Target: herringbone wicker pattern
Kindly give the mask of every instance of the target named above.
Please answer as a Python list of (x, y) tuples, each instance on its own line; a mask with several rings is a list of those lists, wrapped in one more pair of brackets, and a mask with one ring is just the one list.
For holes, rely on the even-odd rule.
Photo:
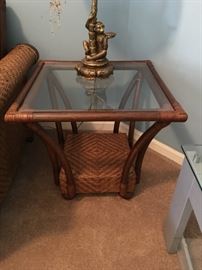
[[(78, 134), (67, 134), (64, 150), (65, 154), (71, 166), (73, 173), (76, 186), (76, 193), (96, 193), (115, 192), (119, 192), (122, 170), (129, 152), (129, 148), (126, 134), (92, 133), (82, 133)], [(135, 187), (135, 175), (134, 170), (131, 170), (129, 177), (129, 184), (128, 191), (133, 192)], [(63, 169), (61, 169), (60, 176), (61, 189), (66, 188), (66, 177)]]

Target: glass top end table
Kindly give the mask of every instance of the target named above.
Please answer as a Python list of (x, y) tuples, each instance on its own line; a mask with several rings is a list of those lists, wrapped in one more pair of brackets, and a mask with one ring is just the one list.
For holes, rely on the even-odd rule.
[[(79, 62), (45, 61), (41, 61), (34, 73), (29, 82), (6, 115), (5, 120), (10, 121), (9, 112), (15, 112), (15, 122), (19, 117), (19, 121), (27, 121), (21, 116), (26, 115), (34, 121), (52, 121), (57, 119), (70, 122), (72, 117), (76, 117), (85, 121), (104, 120), (114, 120), (115, 112), (119, 120), (157, 120), (157, 118), (167, 121), (186, 121), (187, 115), (161, 79), (150, 61), (124, 61), (120, 62), (116, 61), (112, 62), (114, 67), (114, 72), (108, 79), (101, 79), (89, 80), (77, 75), (75, 67)], [(50, 113), (48, 119), (46, 113)]]
[(154, 78), (149, 72), (148, 68), (143, 64), (135, 64), (132, 68), (129, 66), (125, 68), (115, 69), (112, 75), (108, 78), (104, 79), (96, 78), (92, 80), (87, 79), (78, 75), (72, 66), (59, 64), (54, 66), (47, 63), (43, 67), (37, 79), (32, 86), (25, 100), (20, 108), (20, 112), (27, 111), (36, 111), (40, 112), (49, 111), (83, 111), (81, 112), (90, 111), (105, 110), (110, 111), (114, 110), (125, 111), (142, 111), (146, 110), (155, 111), (173, 111), (173, 109), (165, 94), (159, 89), (160, 87), (156, 82)]
[[(156, 71), (151, 61), (113, 61), (114, 71), (110, 78), (89, 80), (77, 75), (75, 67), (79, 62), (61, 61), (40, 61), (29, 80), (5, 115), (5, 121), (24, 123), (38, 135), (46, 145), (52, 162), (55, 182), (59, 183), (64, 198), (73, 198), (76, 193), (86, 193), (91, 192), (95, 193), (118, 192), (123, 198), (132, 198), (135, 188), (135, 184), (139, 183), (144, 155), (150, 142), (161, 129), (167, 126), (172, 122), (185, 122), (188, 116), (166, 86)], [(79, 133), (77, 123), (85, 121), (114, 121), (113, 133), (100, 135)], [(152, 124), (134, 144), (133, 140), (136, 121), (152, 122)], [(58, 138), (58, 143), (51, 138), (39, 123), (41, 122), (55, 122)], [(64, 137), (64, 132), (62, 128), (62, 122), (70, 122), (72, 127), (72, 135)], [(128, 136), (119, 133), (120, 123), (128, 120)], [(85, 164), (91, 164), (88, 171), (94, 170), (95, 176), (90, 178)], [(108, 167), (114, 160), (117, 155), (117, 163)], [(106, 172), (112, 172), (110, 177)], [(70, 158), (74, 156), (76, 161)], [(100, 180), (100, 175), (104, 176)], [(84, 181), (80, 179), (90, 179)], [(85, 171), (86, 175), (81, 174)]]

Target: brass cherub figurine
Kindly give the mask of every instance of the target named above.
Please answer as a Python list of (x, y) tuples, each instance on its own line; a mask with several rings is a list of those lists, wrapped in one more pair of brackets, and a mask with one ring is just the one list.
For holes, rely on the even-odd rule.
[(89, 17), (86, 23), (86, 27), (89, 32), (89, 40), (83, 42), (83, 46), (85, 51), (85, 58), (81, 61), (83, 62), (76, 67), (79, 75), (86, 77), (90, 79), (94, 79), (96, 77), (105, 78), (109, 76), (109, 75), (113, 73), (113, 67), (106, 58), (107, 54), (108, 44), (108, 40), (116, 36), (116, 34), (111, 32), (107, 33), (103, 32), (105, 27), (103, 23), (97, 20), (97, 0), (92, 0), (91, 12)]

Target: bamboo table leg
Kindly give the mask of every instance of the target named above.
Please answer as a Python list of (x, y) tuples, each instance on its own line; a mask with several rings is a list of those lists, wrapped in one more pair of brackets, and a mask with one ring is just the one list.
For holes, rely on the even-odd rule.
[(60, 184), (61, 192), (64, 198), (68, 199), (72, 199), (75, 195), (75, 185), (71, 168), (64, 154), (63, 150), (60, 145), (53, 140), (38, 123), (26, 123), (27, 127), (29, 128), (39, 136), (46, 146), (53, 166), (54, 175), (56, 178), (56, 174), (58, 169), (58, 164), (57, 160), (59, 161), (61, 165), (64, 169), (66, 176), (66, 181), (61, 183)]
[(59, 185), (59, 180), (60, 164), (59, 166), (57, 158), (48, 145), (46, 147), (51, 161), (52, 165), (54, 180), (56, 185)]
[(128, 184), (128, 176), (131, 168), (135, 163), (136, 175), (136, 179), (137, 183), (139, 182), (140, 178), (142, 164), (144, 156), (144, 155), (151, 141), (160, 130), (168, 125), (169, 125), (169, 123), (163, 122), (156, 122), (145, 132), (142, 135), (137, 141), (132, 148), (125, 163), (123, 170), (121, 183), (120, 188), (120, 196), (126, 199), (130, 199), (133, 195), (133, 193), (131, 193), (127, 192)]
[[(137, 72), (139, 73), (135, 74), (130, 83), (123, 96), (119, 105), (119, 109), (124, 109), (127, 102), (132, 92), (134, 92), (133, 95), (132, 109), (136, 108), (138, 104), (141, 88), (143, 80), (143, 76), (141, 72)], [(135, 125), (135, 121), (131, 121), (130, 126), (130, 128), (128, 138), (129, 144), (131, 148), (133, 144), (133, 138)], [(115, 121), (114, 128), (114, 133), (119, 133), (120, 123), (120, 121)]]

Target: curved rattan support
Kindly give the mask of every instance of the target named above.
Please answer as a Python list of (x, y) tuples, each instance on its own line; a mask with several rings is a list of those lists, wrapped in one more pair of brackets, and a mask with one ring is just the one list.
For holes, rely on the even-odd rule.
[[(143, 76), (141, 72), (137, 72), (133, 77), (128, 87), (124, 93), (120, 103), (119, 105), (119, 109), (121, 109), (125, 108), (125, 106), (132, 92), (133, 90), (134, 92), (133, 100), (132, 104), (132, 108), (136, 108), (138, 104), (141, 87), (143, 79)], [(120, 121), (115, 121), (114, 126), (114, 133), (119, 133), (120, 123)], [(132, 135), (132, 133), (130, 132), (134, 132), (134, 130), (132, 131), (132, 127), (133, 129), (135, 128), (135, 124), (133, 124), (130, 127), (128, 138), (129, 143), (130, 147), (132, 143), (131, 142), (130, 134)]]
[(46, 146), (50, 155), (51, 161), (54, 162), (54, 160), (57, 156), (57, 160), (61, 163), (61, 165), (64, 169), (66, 176), (66, 181), (61, 183), (60, 184), (61, 192), (64, 198), (68, 199), (72, 199), (75, 195), (75, 185), (71, 168), (65, 156), (63, 151), (59, 145), (50, 137), (38, 123), (33, 123), (29, 122), (31, 123), (26, 123), (27, 127), (29, 128), (39, 136)]
[[(153, 138), (151, 139), (148, 138), (147, 142), (146, 140), (144, 146), (138, 154), (136, 159), (135, 166), (136, 179), (136, 183), (139, 184), (141, 176), (141, 170), (144, 157), (145, 154), (148, 147), (150, 143)], [(170, 124), (168, 123), (164, 123), (164, 126), (161, 128), (163, 128)]]
[[(61, 98), (66, 109), (72, 109), (71, 103), (66, 94), (65, 95), (65, 91), (62, 86), (60, 82), (57, 78), (52, 71), (49, 71), (47, 78), (48, 87), (50, 99), (52, 106), (55, 109), (59, 109), (57, 97), (56, 92), (57, 90), (57, 92)], [(62, 123), (60, 122), (56, 122), (56, 127), (59, 145), (64, 146), (64, 138), (63, 134)], [(78, 132), (77, 123), (74, 121), (72, 121), (71, 124), (73, 134), (77, 134)]]
[(58, 163), (57, 157), (56, 156), (53, 152), (48, 145), (46, 145), (47, 149), (52, 165), (54, 180), (55, 184), (58, 185), (59, 185), (59, 177), (60, 167)]
[(135, 164), (134, 168), (135, 166), (136, 180), (136, 184), (139, 184), (140, 182), (141, 174), (141, 170), (144, 157), (144, 156), (149, 145), (151, 141), (150, 139), (147, 143), (145, 141), (145, 144), (141, 151), (138, 153)]
[(114, 128), (113, 133), (118, 134), (119, 133), (120, 121), (115, 121), (114, 126)]
[(74, 134), (78, 134), (78, 130), (77, 123), (74, 121), (71, 122), (72, 132)]
[(159, 131), (168, 125), (169, 125), (169, 123), (163, 122), (156, 122), (140, 137), (134, 145), (129, 154), (124, 166), (122, 176), (120, 188), (120, 196), (126, 199), (130, 199), (133, 195), (133, 193), (131, 193), (127, 192), (128, 184), (128, 177), (130, 170), (133, 165), (135, 159), (135, 162), (136, 174), (137, 172), (139, 177), (140, 175), (143, 158), (146, 151), (151, 141)]
[(132, 148), (134, 140), (134, 136), (135, 126), (135, 121), (130, 121), (129, 129), (128, 134), (128, 141), (130, 148)]
[(61, 122), (55, 122), (56, 129), (57, 131), (58, 141), (62, 148), (64, 147), (64, 137), (63, 133), (62, 124)]

